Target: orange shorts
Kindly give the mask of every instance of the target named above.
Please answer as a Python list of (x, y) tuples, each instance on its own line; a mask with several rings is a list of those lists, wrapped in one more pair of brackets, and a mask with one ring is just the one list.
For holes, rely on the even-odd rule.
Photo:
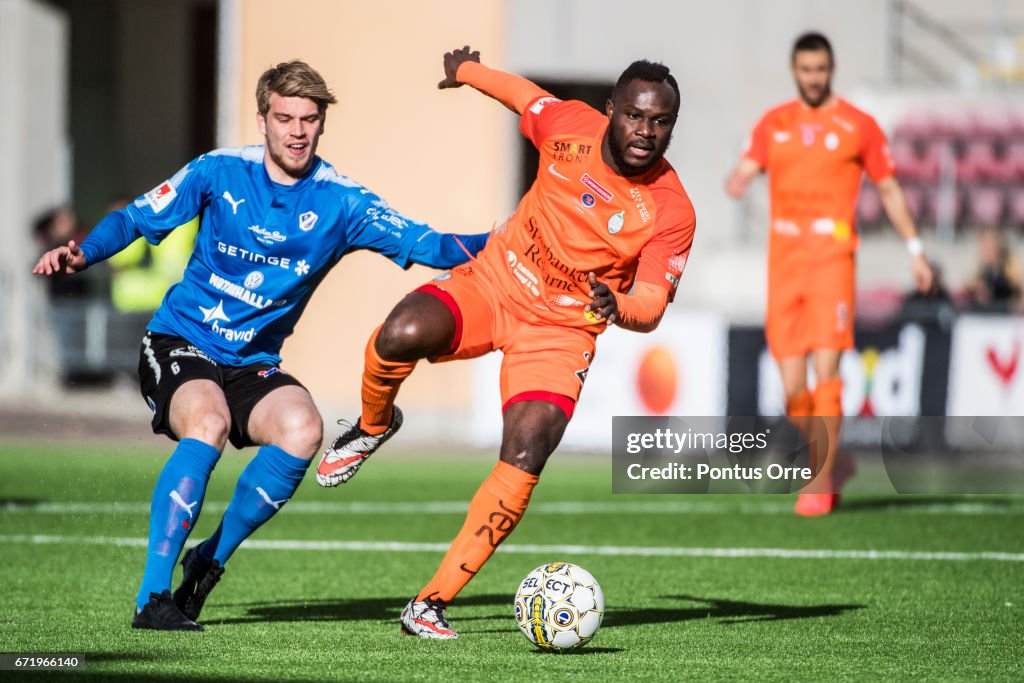
[(585, 330), (554, 325), (539, 325), (527, 323), (514, 316), (502, 302), (503, 296), (473, 264), (466, 264), (441, 275), (417, 290), (434, 295), (447, 305), (456, 318), (456, 338), (451, 353), (430, 360), (436, 362), (474, 358), (496, 350), (504, 352), (500, 373), (500, 387), (503, 409), (516, 402), (528, 400), (546, 400), (560, 406), (570, 418), (595, 353), (596, 335)]
[(766, 337), (770, 351), (776, 359), (805, 355), (816, 349), (846, 350), (853, 347), (855, 261), (853, 254), (843, 255), (831, 255), (827, 260), (811, 262), (800, 268), (781, 267), (776, 263), (770, 263), (768, 271), (768, 295)]

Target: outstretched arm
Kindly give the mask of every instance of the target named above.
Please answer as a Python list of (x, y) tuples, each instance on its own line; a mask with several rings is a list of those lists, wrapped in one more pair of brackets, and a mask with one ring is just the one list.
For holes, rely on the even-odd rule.
[(55, 273), (68, 274), (79, 272), (90, 265), (106, 259), (124, 249), (142, 235), (137, 229), (133, 220), (126, 210), (122, 209), (109, 214), (100, 221), (80, 246), (73, 241), (66, 246), (58, 247), (43, 254), (33, 269), (33, 274), (50, 275)]
[(434, 268), (447, 269), (460, 265), (472, 259), (485, 245), (490, 233), (472, 234), (461, 234), (439, 233), (431, 230), (423, 234), (411, 251), (409, 261)]
[(73, 239), (65, 246), (58, 247), (44, 253), (33, 268), (32, 273), (38, 275), (71, 274), (84, 270), (88, 263), (79, 245)]
[(473, 51), (468, 45), (444, 55), (443, 62), (445, 78), (438, 83), (439, 89), (454, 88), (467, 84), (497, 100), (513, 112), (521, 114), (533, 100), (550, 94), (532, 82), (520, 76), (489, 68), (481, 64), (478, 51)]
[(761, 172), (761, 167), (757, 162), (750, 158), (744, 157), (730, 175), (726, 182), (726, 190), (729, 195), (735, 199), (739, 199), (743, 197), (750, 182), (753, 178)]
[(911, 257), (911, 270), (916, 289), (925, 294), (931, 290), (933, 279), (933, 274), (930, 266), (923, 252), (923, 247), (900, 185), (894, 176), (890, 176), (881, 180), (877, 184), (882, 204), (893, 226), (906, 245)]

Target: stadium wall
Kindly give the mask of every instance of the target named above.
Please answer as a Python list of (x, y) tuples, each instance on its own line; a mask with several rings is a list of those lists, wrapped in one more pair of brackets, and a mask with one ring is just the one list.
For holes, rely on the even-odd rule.
[[(260, 73), (270, 65), (294, 58), (305, 59), (322, 73), (340, 101), (329, 110), (319, 153), (339, 169), (386, 198), (397, 210), (446, 231), (471, 233), (489, 230), (502, 204), (501, 190), (512, 183), (510, 149), (502, 136), (513, 117), (503, 108), (469, 90), (438, 92), (442, 53), (471, 41), (495, 66), (504, 66), (503, 3), (449, 0), (427, 3), (399, 0), (365, 3), (327, 3), (303, 0), (288, 3), (288, 16), (300, 18), (304, 29), (294, 32), (282, 23), (281, 4), (272, 0), (249, 0), (228, 6), (239, 25), (237, 52), (237, 83), (221, 81), (221, 93), (236, 93), (237, 140), (223, 140), (227, 145), (258, 142), (253, 91)], [(405, 293), (433, 277), (431, 271), (417, 266), (405, 273), (376, 254), (358, 253), (347, 256), (320, 286), (297, 329), (284, 348), (285, 367), (304, 381), (326, 415), (349, 416), (357, 409), (364, 344), (374, 328)], [(403, 389), (402, 406), (415, 406), (424, 426), (437, 423), (429, 417), (469, 413), (469, 370), (463, 363), (437, 369), (424, 363)]]
[(69, 199), (69, 154), (66, 117), (67, 22), (61, 13), (45, 4), (28, 0), (0, 0), (0, 89), (4, 94), (0, 115), (0, 128), (12, 136), (0, 161), (0, 233), (4, 239), (0, 255), (0, 396), (21, 396), (54, 369), (53, 348), (45, 333), (46, 306), (42, 284), (33, 280), (29, 269), (36, 250), (30, 230), (33, 218), (44, 210)]

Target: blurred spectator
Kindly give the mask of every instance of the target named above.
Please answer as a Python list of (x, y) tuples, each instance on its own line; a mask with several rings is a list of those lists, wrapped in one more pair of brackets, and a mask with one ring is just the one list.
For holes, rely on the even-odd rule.
[[(55, 354), (58, 374), (63, 383), (70, 384), (77, 380), (74, 350), (82, 346), (76, 342), (82, 337), (84, 324), (82, 302), (89, 297), (95, 286), (95, 277), (75, 278), (60, 276), (46, 279), (48, 303), (46, 314), (57, 342)], [(81, 243), (86, 234), (75, 213), (68, 205), (61, 205), (44, 212), (33, 222), (33, 235), (41, 252), (67, 244), (71, 240)]]
[[(111, 282), (111, 299), (117, 312), (124, 314), (144, 314), (147, 321), (150, 314), (157, 309), (170, 286), (180, 280), (192, 252), (198, 227), (198, 218), (188, 224), (175, 230), (158, 246), (151, 245), (143, 238), (139, 238), (125, 249), (109, 259), (113, 272)], [(125, 198), (116, 198), (107, 206), (105, 214), (123, 208), (130, 202)], [(145, 321), (139, 329), (144, 328)]]
[[(36, 219), (33, 225), (33, 235), (41, 251), (46, 251), (66, 244), (72, 239), (79, 243), (84, 239), (85, 233), (75, 212), (68, 205), (61, 205), (45, 212)], [(47, 279), (48, 294), (52, 298), (58, 298), (87, 295), (90, 283), (88, 279), (57, 277)]]
[(1007, 245), (1004, 235), (998, 229), (987, 229), (980, 232), (978, 237), (979, 263), (976, 275), (968, 287), (971, 309), (976, 311), (993, 312), (1009, 312), (1017, 309), (1021, 296), (1022, 274), (1019, 264)]
[(957, 314), (956, 307), (946, 285), (942, 268), (940, 264), (934, 261), (930, 261), (933, 275), (932, 287), (924, 294), (915, 288), (910, 291), (904, 296), (897, 314), (897, 320), (925, 325), (937, 325), (945, 329), (951, 329)]

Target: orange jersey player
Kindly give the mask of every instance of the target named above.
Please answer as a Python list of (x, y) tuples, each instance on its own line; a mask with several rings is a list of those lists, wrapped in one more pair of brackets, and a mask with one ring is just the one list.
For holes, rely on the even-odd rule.
[(367, 343), (360, 421), (332, 443), (320, 462), (316, 480), (326, 487), (350, 480), (363, 462), (400, 427), (402, 416), (393, 399), (419, 359), (438, 361), (477, 357), (497, 349), (504, 353), (500, 377), (504, 427), (498, 463), (474, 496), (463, 527), (433, 578), (408, 604), (400, 617), (404, 632), (424, 638), (457, 638), (446, 619), (446, 607), (520, 521), (539, 475), (570, 420), (596, 349), (596, 337), (612, 323), (635, 331), (655, 329), (677, 287), (694, 236), (695, 218), (691, 203), (671, 165), (663, 158), (680, 108), (678, 85), (664, 65), (637, 61), (622, 73), (603, 114), (578, 101), (561, 101), (524, 78), (485, 67), (468, 47), (445, 54), (443, 88), (471, 85), (521, 115), (521, 130), (540, 150), (539, 176), (510, 218), (494, 232), (477, 259), (435, 279), (401, 301)]
[[(766, 335), (769, 348), (780, 368), (786, 394), (788, 414), (807, 435), (829, 445), (812, 490), (799, 496), (796, 512), (807, 515), (828, 514), (838, 501), (838, 489), (853, 463), (845, 462), (832, 469), (842, 413), (839, 369), (840, 353), (853, 346), (855, 255), (858, 239), (854, 223), (856, 201), (863, 171), (878, 185), (884, 208), (911, 255), (911, 269), (915, 284), (922, 292), (931, 288), (932, 274), (900, 188), (884, 134), (872, 117), (830, 92), (834, 64), (831, 46), (822, 34), (809, 33), (797, 38), (790, 62), (800, 97), (771, 109), (758, 121), (742, 159), (727, 181), (726, 191), (735, 198), (742, 198), (752, 177), (765, 170), (769, 175), (771, 214), (770, 225)], [(813, 391), (807, 390), (807, 356), (812, 354), (817, 381)], [(817, 424), (818, 435), (810, 434), (811, 426)], [(807, 420), (811, 415), (824, 418), (816, 421)]]

